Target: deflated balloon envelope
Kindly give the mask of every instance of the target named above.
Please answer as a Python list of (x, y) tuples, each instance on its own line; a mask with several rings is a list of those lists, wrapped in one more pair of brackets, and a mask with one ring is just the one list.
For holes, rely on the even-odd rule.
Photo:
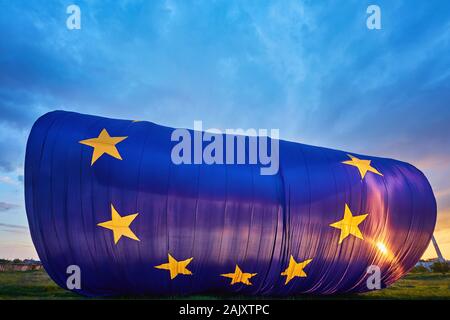
[(46, 271), (62, 287), (67, 288), (68, 267), (75, 264), (80, 270), (79, 286), (68, 288), (85, 295), (155, 295), (209, 293), (219, 294), (226, 293), (258, 295), (293, 295), (303, 293), (325, 294), (368, 291), (367, 278), (380, 270), (381, 287), (388, 286), (407, 272), (420, 258), (430, 241), (436, 220), (436, 202), (429, 183), (421, 172), (409, 164), (394, 160), (367, 156), (279, 140), (279, 171), (273, 175), (261, 175), (259, 164), (173, 164), (170, 153), (177, 142), (170, 139), (173, 129), (142, 121), (117, 120), (56, 110), (43, 116), (34, 124), (28, 140), (25, 165), (25, 191), (27, 215), (34, 244)]

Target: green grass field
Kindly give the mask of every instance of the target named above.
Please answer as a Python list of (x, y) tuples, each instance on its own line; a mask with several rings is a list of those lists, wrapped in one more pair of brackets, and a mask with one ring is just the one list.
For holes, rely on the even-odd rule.
[[(322, 297), (304, 295), (292, 297), (288, 299), (392, 299), (450, 299), (450, 274), (445, 275), (433, 273), (411, 273), (403, 278), (387, 289), (362, 294), (342, 295)], [(30, 271), (26, 272), (0, 272), (0, 299), (84, 299), (82, 297), (60, 288), (52, 281), (44, 271)], [(223, 297), (213, 296), (190, 296), (186, 297), (170, 297), (177, 299), (220, 299)], [(152, 297), (136, 297), (140, 299)], [(231, 299), (238, 299), (241, 297), (238, 296)]]

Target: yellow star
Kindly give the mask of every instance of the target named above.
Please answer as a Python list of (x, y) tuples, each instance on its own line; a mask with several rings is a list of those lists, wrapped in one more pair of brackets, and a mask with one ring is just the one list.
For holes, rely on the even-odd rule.
[(248, 285), (252, 285), (252, 283), (248, 280), (253, 277), (257, 275), (257, 273), (245, 273), (240, 269), (238, 265), (236, 265), (234, 273), (221, 274), (221, 276), (225, 277), (230, 278), (232, 279), (231, 284), (232, 285), (236, 283), (242, 283)]
[(93, 138), (79, 141), (79, 143), (95, 148), (94, 149), (91, 162), (91, 166), (105, 153), (117, 159), (122, 160), (122, 158), (117, 149), (116, 144), (126, 139), (128, 137), (111, 137), (105, 128), (103, 129), (97, 138)]
[(158, 269), (169, 270), (170, 272), (170, 278), (173, 279), (179, 274), (189, 275), (193, 275), (191, 271), (187, 269), (187, 265), (193, 260), (193, 257), (186, 259), (187, 260), (178, 261), (169, 254), (168, 255), (168, 262), (154, 267)]
[(109, 229), (113, 231), (114, 239), (114, 243), (117, 244), (121, 237), (124, 236), (132, 239), (138, 241), (140, 241), (130, 228), (129, 226), (136, 217), (138, 213), (125, 216), (121, 217), (112, 204), (111, 205), (111, 211), (112, 219), (108, 221), (97, 224), (98, 226)]
[(303, 269), (312, 261), (312, 259), (308, 259), (302, 262), (298, 263), (297, 263), (292, 255), (291, 254), (289, 264), (285, 271), (280, 274), (283, 276), (287, 276), (285, 283), (286, 284), (295, 277), (306, 277), (307, 275), (304, 271)]
[(351, 234), (355, 236), (360, 239), (364, 239), (363, 238), (362, 234), (358, 226), (362, 221), (364, 221), (368, 214), (359, 215), (357, 216), (353, 216), (351, 211), (347, 204), (345, 204), (344, 218), (341, 220), (334, 223), (330, 224), (330, 226), (341, 230), (339, 244), (347, 237)]
[(347, 155), (352, 159), (350, 160), (344, 161), (341, 163), (357, 167), (360, 173), (361, 177), (363, 180), (365, 176), (368, 171), (372, 172), (381, 176), (383, 176), (377, 169), (371, 166), (371, 160), (363, 160), (349, 154)]

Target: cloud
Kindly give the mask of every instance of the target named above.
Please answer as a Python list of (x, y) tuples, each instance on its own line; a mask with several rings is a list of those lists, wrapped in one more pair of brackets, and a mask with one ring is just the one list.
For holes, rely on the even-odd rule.
[[(18, 146), (11, 145), (10, 143), (0, 140), (0, 149), (4, 151), (0, 155), (0, 169), (7, 172), (11, 172), (15, 170), (21, 163), (20, 159), (23, 152), (22, 148)], [(0, 177), (0, 182), (9, 184), (13, 184), (13, 182), (10, 178)]]
[[(23, 161), (24, 157), (27, 133), (26, 131), (14, 128), (6, 124), (0, 126), (0, 172), (9, 173), (15, 173), (23, 167)], [(13, 179), (2, 176), (0, 178), (0, 182), (9, 184), (14, 185), (16, 181)]]
[(29, 228), (25, 226), (21, 225), (12, 224), (6, 223), (0, 223), (0, 231), (3, 232), (18, 234), (29, 234)]
[(437, 222), (435, 230), (437, 232), (441, 232), (444, 230), (450, 230), (450, 208), (445, 208), (447, 209), (438, 210)]
[(28, 230), (28, 227), (20, 225), (4, 223), (0, 223), (0, 227), (15, 229), (20, 230)]
[(0, 202), (0, 212), (4, 211), (8, 211), (12, 209), (18, 208), (20, 207), (19, 205), (5, 202)]
[[(18, 181), (15, 180), (8, 176), (0, 176), (0, 183), (9, 184), (7, 185), (12, 185), (14, 186), (19, 184)], [(11, 167), (7, 167), (8, 169)], [(1, 161), (0, 164), (1, 166)]]

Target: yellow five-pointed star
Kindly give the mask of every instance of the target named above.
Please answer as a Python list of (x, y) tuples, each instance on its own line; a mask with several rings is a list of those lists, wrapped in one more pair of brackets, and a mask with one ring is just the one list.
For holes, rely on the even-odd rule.
[(312, 259), (308, 259), (302, 262), (298, 263), (297, 263), (292, 255), (291, 254), (289, 264), (285, 271), (281, 273), (282, 276), (286, 276), (287, 277), (285, 283), (286, 284), (295, 277), (305, 277), (308, 275), (304, 272), (304, 268), (312, 261)]
[(116, 144), (126, 139), (128, 137), (111, 137), (105, 128), (103, 129), (97, 138), (93, 138), (79, 141), (79, 143), (89, 146), (94, 148), (91, 161), (91, 166), (105, 153), (117, 159), (122, 160), (122, 158), (117, 149)]
[(111, 211), (112, 219), (106, 222), (98, 223), (98, 226), (109, 229), (113, 231), (114, 239), (114, 243), (117, 244), (121, 237), (124, 236), (132, 239), (137, 241), (141, 241), (138, 238), (129, 227), (132, 222), (136, 217), (138, 213), (125, 216), (121, 217), (112, 204), (111, 205)]
[(243, 283), (247, 285), (252, 285), (252, 283), (248, 280), (253, 277), (257, 275), (257, 273), (245, 273), (240, 269), (238, 265), (236, 265), (234, 273), (221, 274), (221, 276), (225, 277), (230, 278), (232, 279), (231, 284), (232, 285), (236, 283)]
[(193, 257), (186, 259), (187, 260), (178, 261), (169, 254), (168, 255), (168, 263), (166, 263), (162, 264), (154, 267), (158, 269), (169, 270), (170, 274), (170, 278), (173, 279), (179, 274), (189, 275), (193, 275), (191, 271), (187, 269), (187, 265), (193, 260)]
[(356, 157), (349, 154), (348, 155), (351, 160), (344, 161), (341, 163), (357, 167), (360, 173), (361, 177), (363, 180), (365, 176), (368, 171), (383, 176), (377, 169), (371, 166), (371, 160), (368, 160), (360, 159)]
[(339, 244), (346, 238), (351, 234), (355, 236), (360, 239), (363, 239), (363, 236), (358, 226), (361, 222), (365, 220), (368, 214), (364, 214), (356, 216), (353, 216), (351, 211), (347, 204), (345, 204), (344, 216), (343, 219), (334, 223), (330, 224), (330, 226), (341, 230)]

